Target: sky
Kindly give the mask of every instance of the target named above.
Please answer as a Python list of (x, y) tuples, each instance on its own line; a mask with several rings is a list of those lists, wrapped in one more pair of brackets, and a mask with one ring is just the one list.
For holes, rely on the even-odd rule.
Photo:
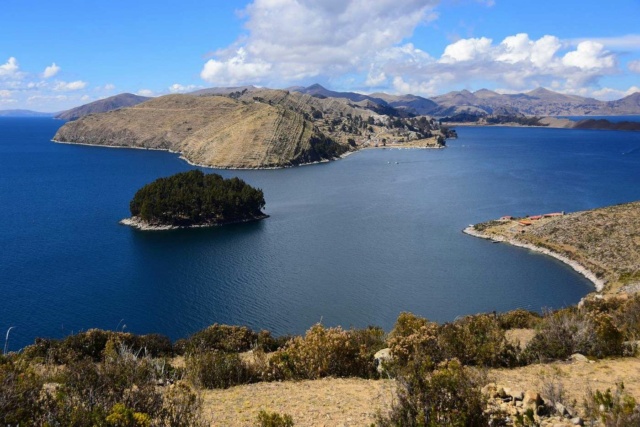
[(319, 83), (333, 90), (372, 93), (414, 94), (429, 97), (455, 90), (477, 90), (485, 88), (504, 93), (526, 92), (538, 87), (605, 100), (618, 99), (640, 90), (640, 0), (617, 0), (605, 3), (599, 0), (233, 0), (130, 1), (50, 0), (0, 0), (0, 109), (25, 109), (50, 112), (59, 111), (123, 92), (152, 96), (187, 92), (207, 87), (252, 85), (281, 88)]

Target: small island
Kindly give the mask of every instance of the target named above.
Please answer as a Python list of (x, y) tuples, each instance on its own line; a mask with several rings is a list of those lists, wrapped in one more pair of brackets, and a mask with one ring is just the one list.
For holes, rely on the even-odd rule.
[(260, 220), (269, 217), (262, 212), (265, 202), (262, 190), (254, 188), (237, 177), (226, 179), (217, 174), (205, 174), (197, 169), (164, 178), (160, 178), (138, 190), (130, 203), (131, 218), (124, 219), (119, 223), (132, 226), (142, 230), (162, 230), (178, 228), (204, 227)]

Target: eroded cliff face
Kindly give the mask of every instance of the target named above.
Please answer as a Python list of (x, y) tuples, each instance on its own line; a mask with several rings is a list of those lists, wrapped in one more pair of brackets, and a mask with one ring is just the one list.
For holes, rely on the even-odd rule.
[(216, 96), (208, 97), (198, 97), (186, 95), (169, 95), (132, 107), (102, 114), (90, 115), (64, 125), (54, 137), (56, 141), (110, 146), (164, 149), (182, 153), (185, 159), (194, 164), (225, 168), (253, 168), (282, 167), (328, 159), (346, 150), (338, 144), (322, 136), (302, 114), (284, 107), (256, 101), (251, 102)]

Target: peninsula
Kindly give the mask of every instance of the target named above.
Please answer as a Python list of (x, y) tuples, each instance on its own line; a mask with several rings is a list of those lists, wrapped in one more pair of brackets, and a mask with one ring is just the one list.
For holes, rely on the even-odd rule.
[(609, 294), (624, 292), (631, 294), (640, 292), (640, 201), (567, 214), (560, 212), (549, 213), (519, 218), (505, 216), (499, 219), (471, 226), (464, 230), (465, 233), (499, 242), (505, 242), (548, 254), (568, 264), (594, 282), (597, 290)]
[(443, 147), (445, 136), (436, 120), (425, 116), (415, 117), (387, 105), (367, 99), (359, 101), (271, 89), (244, 89), (233, 92), (208, 92), (196, 94), (162, 96), (130, 107), (84, 116), (61, 127), (54, 137), (54, 141), (81, 144), (166, 150), (180, 153), (189, 163), (208, 167), (249, 169), (256, 168), (279, 168), (332, 160), (359, 148), (380, 146)]
[(188, 172), (180, 173), (167, 178), (161, 178), (139, 189), (130, 203), (131, 218), (124, 219), (120, 223), (144, 230), (161, 230), (177, 228), (212, 226), (259, 220), (268, 217), (262, 211), (265, 204), (263, 192), (250, 186), (238, 178), (223, 179), (219, 174), (205, 174), (197, 169)]

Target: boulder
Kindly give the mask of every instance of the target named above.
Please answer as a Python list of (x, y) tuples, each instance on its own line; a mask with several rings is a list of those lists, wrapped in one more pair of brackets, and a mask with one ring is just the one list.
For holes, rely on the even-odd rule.
[(391, 348), (386, 348), (380, 350), (374, 354), (374, 359), (377, 371), (381, 374), (385, 372), (384, 365), (392, 360), (391, 352)]

